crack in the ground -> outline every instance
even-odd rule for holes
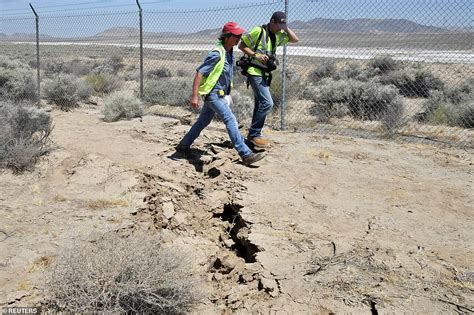
[[[240,257],[244,259],[246,263],[255,263],[256,259],[255,257],[257,253],[261,251],[256,245],[250,242],[248,238],[249,230],[250,223],[249,223],[243,219],[239,212],[242,206],[237,204],[224,204],[224,211],[220,214],[215,215],[215,217],[220,217],[224,221],[230,222],[230,227],[227,232],[231,238],[234,242],[234,245],[231,246],[231,250],[234,250],[238,257]]]

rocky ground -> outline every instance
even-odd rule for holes
[[[342,313],[469,313],[474,311],[474,236],[473,151],[383,140],[371,140],[306,133],[267,132],[272,144],[265,159],[251,167],[242,166],[220,123],[213,123],[196,142],[193,158],[185,159],[172,149],[189,127],[188,121],[151,116],[113,123],[102,122],[98,108],[82,108],[69,112],[53,111],[55,128],[52,137],[57,148],[43,159],[34,172],[15,175],[6,170],[0,175],[0,306],[34,306],[43,300],[40,284],[44,270],[53,262],[59,249],[73,242],[87,241],[94,235],[108,231],[143,229],[161,234],[162,241],[192,250],[198,270],[207,286],[207,297],[192,309],[196,313],[310,313],[319,314]]]

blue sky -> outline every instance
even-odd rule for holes
[[[41,26],[42,33],[55,36],[92,35],[112,26],[124,26],[137,27],[136,16],[133,12],[137,10],[135,0],[29,0],[0,0],[0,33],[27,32],[34,32],[34,21],[28,3],[32,4],[43,19]],[[308,20],[314,18],[383,18],[408,19],[422,24],[446,27],[472,27],[473,13],[473,0],[290,0],[289,20]],[[266,22],[273,11],[284,9],[284,1],[280,0],[173,0],[139,0],[145,13],[144,18],[145,31],[170,31],[187,32],[219,27],[227,21],[234,20],[246,28]],[[172,10],[197,10],[201,12],[185,13],[163,13]],[[111,15],[112,12],[131,12],[123,15]],[[205,11],[211,8],[222,8],[215,10]],[[56,18],[59,16],[67,16],[70,18]]]

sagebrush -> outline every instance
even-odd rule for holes
[[[150,104],[180,106],[187,106],[191,97],[192,87],[192,82],[187,78],[177,77],[179,78],[170,78],[150,79],[145,81],[144,86],[144,93],[143,100]]]
[[[48,101],[57,105],[63,110],[67,111],[76,106],[80,99],[86,99],[90,96],[91,90],[83,81],[72,75],[62,73],[57,75],[52,79],[45,82],[43,89],[44,96]]]
[[[0,98],[3,100],[21,101],[22,100],[37,100],[37,93],[36,89],[37,87],[36,78],[32,68],[28,65],[19,61],[8,58],[0,55]]]
[[[75,313],[93,313],[102,312],[125,313],[168,314],[178,314],[185,313],[192,305],[203,297],[202,285],[191,269],[191,257],[175,249],[163,247],[159,238],[143,233],[134,234],[125,239],[114,233],[108,233],[93,243],[87,243],[63,249],[58,256],[55,263],[45,277],[45,288],[50,305],[60,311]]]
[[[105,98],[104,102],[104,106],[102,112],[105,121],[110,122],[117,121],[121,119],[130,119],[135,117],[139,117],[143,115],[143,106],[140,100],[134,95],[130,92],[124,91],[118,91],[111,94]]]
[[[52,130],[52,120],[49,113],[44,110],[36,108],[28,104],[15,104],[10,101],[0,101],[0,167],[5,167],[13,169],[16,173],[32,169],[39,158],[48,152],[51,148],[50,134]]]

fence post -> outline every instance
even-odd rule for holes
[[[40,85],[40,62],[39,41],[39,17],[32,5],[29,2],[29,5],[33,12],[35,16],[36,26],[36,52],[37,58],[36,62],[37,72],[37,106],[40,107],[41,105],[41,101],[40,90],[41,92]]]
[[[281,74],[281,94],[280,115],[280,129],[285,131],[286,127],[285,121],[286,101],[286,83],[287,61],[287,45],[284,45],[283,50],[283,62]],[[288,6],[289,0],[285,0],[285,13],[288,18]]]
[[[140,35],[140,99],[143,100],[143,30],[142,13],[142,9],[139,0],[136,0],[137,5],[139,9],[139,15]]]

